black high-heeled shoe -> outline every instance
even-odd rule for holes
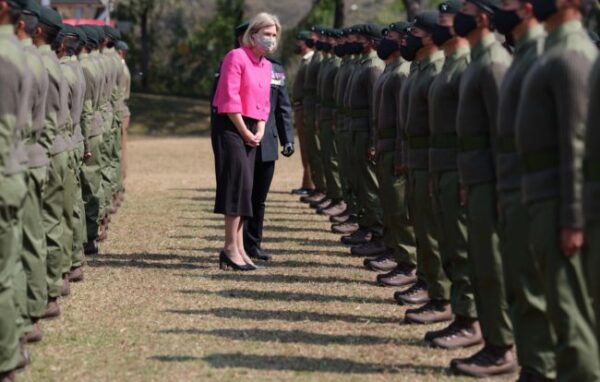
[[[257,269],[249,264],[239,265],[235,263],[226,255],[225,251],[221,251],[220,253],[219,260],[219,266],[221,270],[226,270],[231,269],[237,271],[252,271]]]

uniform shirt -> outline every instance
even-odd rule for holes
[[[346,130],[346,112],[344,108],[344,99],[345,91],[348,81],[353,69],[353,56],[348,55],[341,58],[340,66],[335,76],[333,94],[335,105],[334,116],[335,114],[335,128],[338,133]]]
[[[292,99],[295,106],[301,106],[304,98],[304,87],[307,68],[315,52],[311,50],[301,58],[296,76],[294,82],[292,90]]]
[[[495,142],[498,100],[499,91],[502,80],[511,60],[507,51],[497,40],[494,34],[490,33],[482,38],[472,49],[471,54],[472,62],[463,74],[460,87],[459,104],[457,116],[457,129],[459,140],[460,152],[458,156],[458,168],[462,184],[467,186],[487,182],[495,182]]]
[[[585,143],[584,178],[585,179],[583,196],[584,210],[584,216],[587,222],[596,222],[600,220],[600,128],[599,130],[600,122],[600,93],[600,59],[598,59],[595,64],[589,81],[591,88],[588,111],[587,130],[586,128]]]
[[[231,113],[239,113],[247,117],[263,121],[268,119],[270,111],[270,86],[272,75],[272,64],[265,57],[257,58],[251,49],[245,47],[231,50],[225,57],[221,67],[219,80],[213,103],[220,114]]]
[[[560,199],[560,227],[579,228],[583,225],[581,197],[582,189],[582,165],[585,128],[588,106],[589,75],[598,53],[597,49],[590,40],[580,21],[570,21],[559,26],[547,36],[544,53],[532,68],[526,77],[517,115],[517,148],[523,163],[522,193],[525,203],[533,203],[541,200],[555,198]]]
[[[27,38],[21,41],[27,59],[27,63],[32,73],[32,89],[30,97],[31,115],[31,127],[26,137],[26,142],[30,168],[34,168],[46,166],[49,163],[47,150],[42,146],[40,142],[44,128],[46,113],[46,99],[48,91],[49,79],[40,54],[38,50],[33,44],[31,38]]]
[[[345,105],[349,115],[350,124],[349,129],[355,131],[366,131],[370,134],[372,133],[373,109],[373,88],[376,81],[383,72],[385,64],[377,56],[377,52],[373,51],[363,56],[360,61],[348,84]]]
[[[131,74],[127,64],[125,60],[121,58],[121,62],[123,66],[123,80],[121,83],[123,99],[122,103],[123,113],[124,118],[130,117],[131,113],[128,104],[130,98],[131,92]]]
[[[79,89],[77,82],[78,79],[71,65],[67,64],[71,61],[69,56],[63,56],[59,61],[67,86],[67,91],[68,109],[66,134],[69,147],[69,151],[73,149],[74,122],[73,113],[74,106],[77,101]]]
[[[409,101],[407,119],[404,127],[408,145],[408,161],[407,166],[412,169],[425,170],[429,170],[429,141],[430,137],[429,116],[429,93],[431,85],[436,77],[441,71],[444,61],[444,56],[443,51],[437,51],[430,55],[420,60],[417,65],[417,70],[409,91]]]
[[[112,83],[111,104],[115,118],[113,125],[115,131],[120,128],[120,124],[123,119],[123,83],[125,80],[125,74],[123,70],[122,61],[114,47],[105,49],[104,52],[110,60],[110,65],[114,72],[114,82]]]
[[[446,57],[442,70],[432,83],[429,94],[429,125],[431,134],[429,156],[429,168],[431,172],[446,171],[457,171],[457,157],[458,149],[456,119],[458,107],[460,82],[463,74],[470,62],[470,49],[467,45],[456,49],[451,55]]]
[[[69,87],[71,95],[69,105],[71,114],[70,115],[72,125],[71,130],[72,137],[71,142],[71,147],[76,148],[84,140],[81,129],[81,119],[85,96],[85,78],[80,64],[75,56],[69,56],[60,61],[64,66],[70,69],[68,72],[64,71]]]
[[[399,100],[401,93],[402,86],[409,74],[410,70],[410,64],[400,57],[387,65],[383,73],[380,77],[375,88],[374,100],[375,114],[374,124],[375,128],[374,134],[373,145],[376,149],[378,153],[389,152],[394,152],[396,143],[397,125],[400,120],[396,117],[398,113]]]
[[[341,65],[341,59],[336,56],[330,56],[326,65],[324,65],[320,71],[319,82],[317,91],[318,103],[318,117],[322,124],[324,122],[329,125],[333,124],[334,112],[336,105],[334,96],[335,80]]]
[[[526,75],[543,51],[545,33],[542,26],[538,26],[529,30],[517,41],[513,55],[513,61],[504,78],[500,91],[498,112],[497,165],[497,191],[507,191],[520,189],[521,175],[522,170],[519,157],[516,151],[515,136],[515,123],[518,105],[521,95],[522,84]]]
[[[94,50],[90,53],[89,60],[93,63],[95,68],[98,85],[97,92],[97,99],[95,100],[94,111],[94,119],[99,129],[101,134],[103,133],[104,125],[104,120],[101,109],[104,102],[105,89],[107,85],[107,76],[105,66],[102,61],[102,57],[98,50]]]
[[[81,122],[81,128],[84,139],[85,152],[88,150],[88,140],[92,137],[97,136],[102,134],[102,130],[100,125],[96,119],[96,113],[99,101],[100,83],[100,78],[97,67],[89,53],[80,53],[79,58],[85,81],[85,86],[84,101],[82,109]]]
[[[67,120],[69,116],[68,99],[68,88],[58,59],[56,55],[51,49],[49,45],[41,45],[39,48],[49,79],[49,86],[46,101],[46,122],[43,136],[42,143],[48,150],[50,155],[56,155],[68,150],[71,146],[67,134]]]
[[[323,60],[323,55],[319,52],[315,52],[312,57],[310,62],[307,67],[304,80],[303,93],[303,106],[305,123],[307,128],[314,128],[315,123],[316,97],[316,91],[318,75],[322,60]]]
[[[408,161],[407,155],[409,150],[406,146],[406,134],[405,127],[408,117],[410,94],[410,88],[417,74],[419,64],[418,60],[414,60],[410,64],[409,74],[401,89],[400,93],[397,118],[398,118],[396,138],[395,159],[395,164],[399,164],[406,165]]]
[[[14,35],[13,25],[1,25],[0,30],[0,163],[0,170],[7,176],[14,175],[25,171],[28,158],[24,143],[25,133],[29,122],[31,110],[29,104],[32,81],[32,75],[26,63],[26,57],[21,44]]]

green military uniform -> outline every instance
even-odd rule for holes
[[[472,62],[463,74],[460,87],[460,97],[457,118],[457,129],[459,138],[460,152],[458,158],[458,166],[462,185],[467,189],[468,249],[474,294],[483,337],[487,345],[502,347],[513,345],[512,327],[508,315],[502,267],[502,261],[498,246],[497,225],[497,203],[495,187],[495,174],[494,155],[498,93],[501,81],[510,63],[510,57],[508,53],[496,39],[493,33],[489,33],[472,47],[471,56]]]
[[[537,376],[551,379],[555,379],[554,344],[554,334],[551,329],[546,313],[546,305],[542,282],[537,265],[529,248],[527,212],[521,198],[521,168],[515,144],[515,120],[523,81],[527,73],[542,52],[544,41],[544,32],[542,27],[538,26],[527,31],[516,43],[513,62],[504,78],[499,96],[496,168],[500,211],[500,217],[498,228],[506,288],[506,296],[513,325],[519,363],[523,371]]]
[[[596,107],[588,107],[588,119],[585,140],[586,147],[585,152],[583,202],[584,204],[585,230],[584,236],[587,244],[585,248],[588,274],[588,281],[594,303],[596,318],[600,317],[600,281],[595,273],[599,265],[600,255],[600,209],[598,205],[598,191],[600,188],[600,178],[598,168],[599,168],[600,158],[598,149],[600,140],[598,134],[598,127],[600,124],[600,108]],[[600,101],[600,60],[597,60],[590,78],[591,93],[589,105],[598,105]],[[596,330],[598,338],[600,344],[600,326],[596,325]]]
[[[91,154],[90,158],[84,161],[81,173],[83,198],[85,207],[85,211],[87,234],[87,242],[93,242],[98,237],[99,225],[104,215],[104,203],[101,171],[103,162],[100,150],[103,139],[103,129],[99,112],[100,104],[100,99],[104,85],[104,78],[102,70],[97,61],[97,50],[91,53],[82,53],[79,57],[85,78],[86,86],[81,122],[81,126],[84,137],[85,152]],[[98,38],[93,29],[85,28],[87,40],[93,44],[98,44]]]
[[[358,223],[361,228],[370,231],[375,239],[383,237],[383,225],[382,208],[379,196],[378,185],[374,162],[369,160],[367,154],[372,144],[373,102],[373,87],[375,82],[383,72],[384,64],[377,56],[377,52],[373,51],[361,56],[348,82],[346,90],[345,107],[347,111],[349,124],[348,128],[352,135],[352,147],[349,164],[355,173],[356,185],[351,183],[351,187],[356,187],[356,192],[358,203]]]
[[[315,52],[306,70],[303,92],[304,96],[303,105],[305,134],[306,140],[306,149],[310,166],[311,176],[317,190],[324,192],[326,191],[326,183],[321,158],[321,148],[316,123],[316,95],[317,79],[323,56],[321,52]]]
[[[338,156],[337,147],[335,139],[334,120],[334,110],[335,106],[334,93],[334,82],[342,61],[331,52],[325,56],[319,71],[317,86],[317,105],[319,125],[319,138],[321,146],[321,157],[326,184],[326,197],[334,202],[340,202],[343,196],[338,161]]]
[[[569,257],[562,252],[560,244],[561,229],[583,229],[583,216],[581,200],[584,133],[588,102],[589,74],[598,55],[596,47],[591,43],[580,21],[570,21],[561,24],[548,34],[545,44],[544,52],[525,78],[516,120],[517,147],[523,168],[522,185],[523,199],[528,208],[529,242],[540,267],[547,305],[546,312],[556,333],[556,364],[558,381],[600,381],[600,362],[594,330],[594,319],[584,267],[587,265],[579,252]]]
[[[298,134],[302,164],[304,170],[302,183],[302,187],[314,187],[311,174],[307,148],[308,144],[304,124],[304,108],[303,104],[304,100],[304,87],[306,74],[308,66],[311,61],[315,51],[310,50],[306,55],[301,58],[292,89],[292,99],[294,115],[294,126]]]
[[[24,332],[17,305],[16,294],[14,288],[15,278],[25,279],[20,256],[22,241],[22,210],[27,191],[24,174],[27,164],[27,154],[23,141],[29,110],[29,93],[31,86],[31,77],[21,45],[14,35],[13,25],[1,25],[0,30],[0,80],[2,84],[0,88],[0,205],[2,209],[0,216],[0,313],[0,374],[15,369],[20,360],[19,338]]]
[[[41,318],[45,310],[48,298],[46,275],[46,240],[42,218],[42,200],[46,179],[47,167],[49,162],[47,150],[41,143],[46,114],[46,99],[49,83],[49,79],[40,54],[29,37],[21,41],[27,58],[27,62],[32,74],[32,89],[30,97],[31,111],[31,125],[26,137],[27,150],[29,159],[29,168],[27,178],[27,186],[28,190],[23,209],[23,248],[21,254],[22,261],[27,277],[26,289],[22,295],[25,299],[21,305],[27,309],[24,318],[27,331],[34,320]]]
[[[397,117],[401,89],[408,76],[411,65],[400,57],[385,66],[384,72],[377,81],[374,88],[374,121],[373,144],[376,149],[377,155],[376,169],[379,186],[379,194],[383,209],[383,242],[386,248],[392,250],[397,263],[402,267],[414,269],[417,264],[414,232],[410,223],[406,191],[408,180],[406,174],[396,175],[394,165],[397,133],[401,130],[397,125],[399,121]]]
[[[449,281],[444,273],[438,247],[438,240],[440,236],[438,221],[434,216],[430,191],[429,162],[429,92],[431,84],[442,68],[444,61],[443,52],[437,51],[428,56],[416,61],[416,70],[408,90],[408,109],[406,115],[406,121],[403,127],[407,145],[407,166],[409,170],[409,187],[410,213],[414,226],[417,243],[417,250],[419,273],[419,278],[426,283],[429,296],[432,301],[449,301]]]
[[[457,167],[457,140],[456,119],[460,81],[470,61],[470,50],[467,45],[456,49],[451,55],[447,56],[441,71],[431,85],[429,93],[430,142],[429,157],[429,167],[432,187],[433,210],[439,224],[441,239],[439,250],[445,272],[451,282],[450,291],[450,300],[453,313],[459,318],[476,319],[477,315],[470,276],[467,249],[467,221],[465,208],[459,201],[459,179]]]
[[[351,157],[350,150],[352,146],[352,133],[349,127],[350,121],[348,111],[344,105],[344,101],[348,84],[353,73],[356,69],[358,59],[350,54],[346,54],[343,58],[335,80],[334,89],[336,105],[335,120],[336,118],[335,135],[343,198],[347,205],[347,211],[354,216],[359,214],[356,193],[356,175],[351,165]]]

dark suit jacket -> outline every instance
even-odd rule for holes
[[[288,143],[294,143],[294,135],[291,104],[288,93],[285,74],[283,66],[278,62],[273,59],[269,58],[272,63],[273,71],[271,85],[270,101],[271,103],[270,115],[266,124],[264,136],[259,148],[263,162],[274,161],[278,159],[279,148],[278,141],[282,146]]]

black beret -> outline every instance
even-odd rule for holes
[[[98,41],[101,42],[106,38],[106,35],[102,26],[95,25],[91,25],[94,29],[98,38]]]
[[[12,8],[23,10],[27,5],[27,1],[25,0],[9,0],[7,1],[11,7]]]
[[[118,41],[115,45],[115,47],[117,50],[126,51],[126,52],[129,51],[129,47],[127,43],[123,41]]]
[[[87,36],[83,30],[74,26],[65,23],[61,32],[64,35],[74,36],[78,38],[81,42],[87,42]]]
[[[41,23],[54,28],[62,29],[63,25],[62,18],[59,13],[49,7],[43,6],[41,8],[39,20]]]
[[[322,26],[316,25],[314,27],[313,25],[310,29],[311,32],[319,34],[323,34],[323,32],[326,28]]]
[[[103,28],[106,36],[110,38],[114,41],[117,41],[121,39],[121,34],[119,30],[108,25],[104,25]]]
[[[390,31],[394,31],[399,33],[404,34],[406,33],[406,29],[411,25],[409,22],[404,21],[400,21],[391,24],[386,28],[382,31],[383,35],[387,35]]]
[[[383,37],[382,31],[383,29],[382,27],[374,24],[367,24],[365,25],[364,25],[360,33],[362,35],[366,37],[378,39]]]
[[[329,33],[329,37],[335,38],[339,38],[343,36],[342,30],[340,29],[330,29]]]
[[[424,30],[429,33],[431,33],[437,24],[439,17],[439,11],[423,11],[416,15],[412,27],[417,27]]]
[[[500,8],[500,0],[465,0],[472,3],[476,5],[483,10],[489,13],[493,13]]]
[[[439,13],[455,14],[459,12],[463,4],[463,0],[448,0],[441,3],[438,7]]]
[[[23,13],[28,14],[35,16],[39,19],[41,11],[41,6],[37,0],[27,0],[26,3],[25,7],[23,7]]]
[[[304,40],[310,38],[310,32],[305,30],[298,32],[297,36],[296,37],[297,40]]]
[[[359,25],[355,25],[348,27],[347,34],[347,35],[358,34],[362,34],[362,32],[364,28],[365,25],[363,24],[357,24]]]
[[[235,27],[235,29],[234,34],[235,32],[235,37],[239,37],[245,34],[245,33],[249,27],[249,22],[244,22]]]
[[[99,44],[100,40],[99,36],[96,32],[96,28],[93,27],[95,26],[89,25],[82,25],[78,27],[83,30],[86,35],[86,41],[87,43],[91,43],[95,45]]]

